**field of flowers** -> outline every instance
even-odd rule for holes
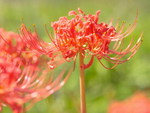
[[[84,73],[86,98],[86,109],[87,113],[150,113],[150,61],[150,43],[150,34],[149,30],[150,20],[150,1],[148,0],[1,0],[0,3],[0,72],[0,109],[2,109],[1,113],[14,113],[80,113],[80,88],[84,90],[84,86],[79,85],[82,80],[78,78]],[[69,37],[72,29],[74,30],[74,25],[77,32],[75,36],[83,36],[87,38],[84,40],[80,37],[75,41]],[[100,35],[109,40],[104,41],[97,39]],[[92,36],[94,37],[94,41],[90,43],[89,42]],[[116,42],[115,46],[108,44],[111,42]],[[118,23],[118,29],[116,30],[114,26]],[[83,112],[81,109],[81,113],[86,113],[83,106]],[[105,69],[112,67],[114,63],[114,69]],[[109,47],[114,49],[111,52]],[[85,57],[85,64],[82,62]],[[67,16],[69,11],[71,16]],[[122,31],[122,26],[124,26],[124,30]],[[91,25],[88,21],[93,22]],[[104,66],[102,66],[101,61],[103,62]],[[85,14],[93,14],[87,16]],[[92,25],[97,27],[88,27],[91,26]],[[69,19],[63,18],[65,16]],[[124,22],[126,26],[122,25]],[[122,52],[116,52],[117,50]]]

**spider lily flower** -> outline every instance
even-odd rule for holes
[[[27,62],[33,62],[31,63],[35,66],[38,66],[39,63],[40,55],[36,53],[31,52],[31,47],[30,49],[28,48],[26,43],[20,39],[20,36],[16,33],[8,31],[3,30],[5,29],[0,28],[0,55],[2,55],[6,54],[11,56],[12,57],[17,58],[17,57],[21,59],[24,66]]]
[[[30,103],[27,109],[31,106],[36,102],[41,100],[49,96],[62,87],[65,83],[69,77],[72,70],[70,70],[66,75],[66,71],[64,70],[58,74],[57,78],[55,77],[54,79],[54,75],[53,72],[47,69],[43,70],[39,68],[45,67],[40,63],[44,61],[40,57],[40,55],[32,52],[32,47],[31,49],[27,48],[26,43],[25,43],[21,40],[19,35],[13,32],[8,32],[3,29],[0,29],[0,111],[4,105],[9,106],[13,111],[13,113],[22,113],[23,109],[23,105],[26,103]]]
[[[40,53],[48,56],[52,59],[49,63],[49,65],[53,67],[53,61],[58,62],[58,61],[54,59],[58,56],[62,56],[64,60],[58,60],[62,62],[75,60],[78,53],[80,53],[85,57],[91,56],[89,63],[83,65],[84,70],[85,69],[91,66],[93,62],[94,58],[97,58],[98,60],[105,68],[110,69],[114,68],[117,65],[125,62],[129,60],[136,53],[142,42],[142,33],[135,44],[134,44],[132,39],[127,46],[127,47],[122,48],[123,42],[123,40],[130,35],[135,28],[137,23],[137,16],[133,24],[129,26],[126,30],[124,30],[125,24],[123,23],[119,28],[117,23],[116,27],[112,26],[112,21],[108,24],[107,24],[103,22],[99,23],[99,17],[100,11],[97,11],[95,15],[87,14],[87,15],[80,9],[78,9],[78,12],[72,11],[69,12],[69,16],[75,16],[71,19],[66,18],[68,17],[62,17],[57,21],[52,23],[51,26],[53,27],[54,31],[54,37],[52,37],[49,33],[49,36],[52,42],[51,43],[47,43],[40,40],[38,35],[35,29],[35,33],[37,35],[33,35],[30,30],[28,30],[24,24],[21,27],[21,34],[22,34],[21,38],[24,40],[32,47]],[[104,59],[108,61],[113,64],[114,64],[114,66],[110,68],[106,67],[100,60]],[[113,44],[113,47],[110,47],[111,44]],[[125,59],[123,58],[127,56],[129,56]]]
[[[10,107],[13,111],[13,113],[22,113],[23,107],[24,104],[29,102],[31,105],[36,102],[47,97],[52,94],[56,91],[62,87],[67,80],[70,75],[70,71],[64,79],[63,76],[65,73],[65,71],[61,72],[55,80],[54,81],[52,77],[49,78],[47,74],[49,73],[48,70],[41,71],[43,72],[37,71],[35,73],[35,67],[28,65],[23,68],[20,66],[20,59],[10,57],[2,56],[0,58],[0,97],[1,107],[4,105],[6,105]]]
[[[137,93],[135,94],[131,97],[123,101],[119,102],[114,102],[109,106],[108,113],[150,113],[150,99],[143,93]]]

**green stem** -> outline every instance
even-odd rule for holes
[[[82,53],[82,52],[81,50],[79,56],[80,70],[80,78],[79,76],[80,82],[80,105],[81,113],[86,113],[86,102],[85,89],[85,77],[83,65],[84,65],[84,57]]]

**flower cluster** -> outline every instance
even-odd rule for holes
[[[132,39],[128,46],[126,47],[121,47],[122,44],[124,39],[125,38],[129,36],[135,28],[137,21],[137,16],[133,24],[129,26],[128,30],[124,30],[124,23],[119,27],[117,24],[114,28],[114,26],[112,26],[112,21],[108,24],[107,24],[103,22],[100,23],[98,22],[99,18],[100,11],[97,11],[95,15],[91,15],[91,14],[86,15],[81,9],[78,9],[78,12],[72,11],[69,12],[70,17],[72,14],[75,18],[69,19],[66,17],[62,17],[57,21],[52,23],[51,26],[53,27],[54,31],[54,39],[50,34],[49,36],[52,42],[51,43],[47,43],[39,40],[39,38],[38,33],[36,36],[31,33],[30,30],[27,29],[25,25],[22,25],[21,30],[22,35],[22,39],[24,40],[36,50],[40,53],[48,56],[52,59],[49,63],[50,67],[54,64],[55,58],[62,55],[62,61],[75,61],[77,54],[80,53],[85,57],[87,57],[91,54],[91,59],[88,64],[84,64],[83,68],[85,69],[91,66],[93,62],[94,57],[96,57],[102,65],[108,69],[101,61],[101,59],[104,59],[108,61],[113,64],[115,65],[111,68],[113,68],[117,65],[125,62],[129,60],[137,51],[140,46],[142,41],[141,36],[142,38],[142,34],[135,44],[133,44],[133,40]],[[127,55],[128,56],[126,59],[122,59]],[[112,48],[111,49],[110,45],[114,44]]]
[[[1,35],[0,42],[0,102],[1,110],[3,105],[6,105],[10,107],[13,111],[13,113],[21,113],[23,110],[23,105],[28,102],[32,104],[52,94],[64,85],[65,81],[68,79],[70,72],[64,79],[63,76],[65,72],[66,71],[62,71],[55,80],[51,78],[52,74],[48,69],[43,70],[39,68],[39,63],[41,68],[41,59],[39,54],[36,54],[31,51],[32,49],[27,48],[26,43],[22,41],[19,35],[15,33],[11,32],[8,32],[2,29],[0,29],[0,37]],[[47,75],[50,74],[51,76]],[[43,63],[43,58],[42,61]]]
[[[8,55],[14,58],[20,58],[18,59],[22,60],[22,64],[24,65],[28,62],[33,62],[31,63],[35,66],[37,66],[39,62],[39,57],[40,55],[36,53],[31,52],[32,49],[30,47],[30,49],[28,48],[26,43],[23,41],[21,39],[19,35],[19,34],[12,32],[8,32],[1,28],[0,31],[0,55],[5,55],[5,53],[8,57]]]
[[[136,93],[136,94],[129,98],[121,102],[114,102],[110,105],[108,113],[150,113],[150,99],[143,93]]]

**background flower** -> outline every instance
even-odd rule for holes
[[[108,113],[150,113],[150,99],[145,95],[147,94],[141,93],[137,93],[135,94],[131,97],[123,101],[117,102],[117,101],[112,103],[109,107]]]
[[[64,70],[59,73],[57,77],[58,78],[55,78],[52,72],[45,68],[44,69],[44,65],[45,59],[41,58],[39,54],[33,53],[19,37],[20,36],[13,32],[6,32],[5,30],[1,29],[0,36],[0,86],[0,97],[1,107],[5,105],[5,106],[9,106],[13,111],[13,113],[22,113],[24,109],[25,110],[28,110],[29,107],[24,107],[24,104],[29,103],[30,108],[34,103],[43,99],[54,93],[56,91],[62,87],[68,78],[70,74],[70,71],[64,79],[62,75],[66,74]]]

